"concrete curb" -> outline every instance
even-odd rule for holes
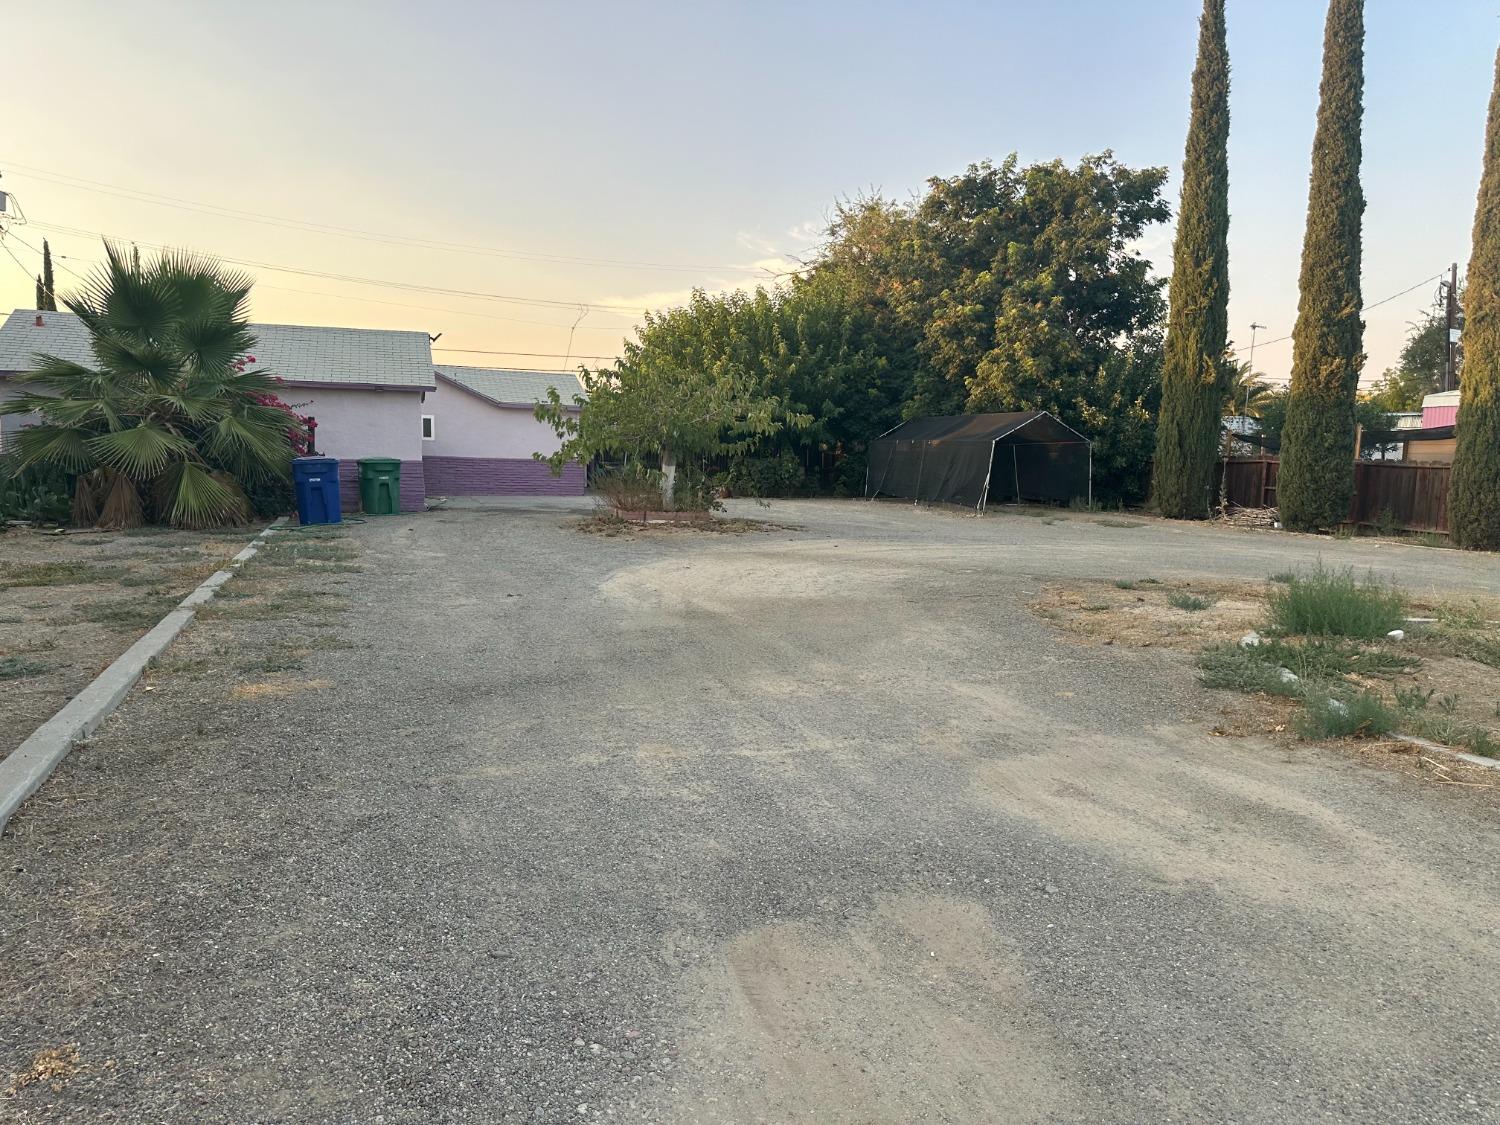
[[[1415,746],[1461,760],[1470,765],[1491,769],[1500,770],[1500,759],[1489,758],[1463,751],[1458,750],[1415,736],[1393,733],[1390,737]]]
[[[0,763],[0,834],[19,807],[46,782],[77,741],[89,736],[112,713],[151,663],[194,618],[196,607],[206,604],[242,564],[254,556],[269,537],[286,521],[284,517],[274,521],[229,561],[229,569],[219,570],[202,583],[160,621]]]

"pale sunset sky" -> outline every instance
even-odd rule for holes
[[[31,307],[42,237],[52,242],[64,291],[99,256],[97,232],[254,262],[253,317],[268,321],[439,331],[438,362],[551,369],[614,355],[640,309],[681,301],[694,285],[716,290],[768,279],[811,251],[836,199],[875,189],[900,198],[981,158],[1068,159],[1110,148],[1126,164],[1169,166],[1168,198],[1176,205],[1200,0],[925,3],[830,2],[403,3],[48,0],[8,12],[0,170],[30,222],[11,226],[0,261],[0,308]],[[1431,302],[1439,272],[1466,260],[1500,14],[1500,2],[1371,0],[1367,3],[1364,296],[1367,304],[1416,288],[1368,313],[1366,382],[1394,361],[1408,324]],[[1255,366],[1278,380],[1289,368],[1293,320],[1325,7],[1321,0],[1229,0],[1232,337],[1247,345],[1251,320],[1263,324]],[[1171,229],[1159,228],[1142,246],[1164,275],[1170,266]]]

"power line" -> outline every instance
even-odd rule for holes
[[[1420,281],[1397,293],[1362,307],[1360,310],[1361,314],[1397,299],[1443,276],[1442,272],[1432,277]],[[1256,346],[1261,348],[1288,340],[1292,338],[1292,333],[1281,337],[1266,341],[1260,341]],[[1234,350],[1233,354],[1237,355],[1246,350],[1245,348],[1239,348]]]
[[[727,272],[768,275],[770,271],[758,266],[680,264],[559,254],[501,248],[350,228],[235,208],[112,184],[13,162],[1,162],[8,169],[19,169],[27,177],[74,188],[169,208],[268,225],[381,243],[521,260],[602,267],[702,273]]]
[[[236,257],[206,249],[206,252],[221,261],[253,268],[372,286],[435,294],[514,303],[546,308],[564,308],[576,311],[581,304],[592,310],[637,318],[645,311],[625,305],[526,297],[361,277]],[[29,225],[46,230],[86,237],[100,238],[133,243],[154,249],[167,250],[173,248],[165,244],[136,240],[97,231],[34,220]]]

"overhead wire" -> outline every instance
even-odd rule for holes
[[[231,207],[113,184],[10,161],[0,161],[6,169],[20,170],[23,176],[78,189],[165,207],[251,222],[387,244],[405,245],[451,252],[493,256],[518,260],[603,267],[699,273],[728,272],[767,275],[771,272],[760,266],[687,264],[560,254],[480,245],[339,226]]]

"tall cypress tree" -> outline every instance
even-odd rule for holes
[[[1191,113],[1183,166],[1183,183],[1175,246],[1154,469],[1154,493],[1162,515],[1174,518],[1203,518],[1208,515],[1220,428],[1223,384],[1223,355],[1227,340],[1228,268],[1228,196],[1229,66],[1225,35],[1224,0],[1204,0],[1196,64],[1192,79]]]
[[[37,274],[36,278],[35,301],[34,308],[41,310],[46,309],[45,300],[45,291],[42,276]]]
[[[1294,355],[1278,482],[1278,502],[1285,527],[1310,530],[1335,526],[1347,517],[1354,486],[1355,401],[1359,371],[1363,365],[1360,274],[1363,197],[1360,181],[1364,27],[1363,0],[1330,0],[1326,23],[1319,111],[1313,148],[1308,211],[1299,284],[1299,310],[1293,336]]]
[[[1449,499],[1449,529],[1454,542],[1465,547],[1500,551],[1500,55],[1497,51],[1495,83],[1489,107],[1483,165],[1474,222],[1465,306],[1465,353],[1457,427],[1457,446],[1452,469]]]
[[[49,245],[44,238],[43,249],[43,271],[41,282],[40,298],[37,307],[42,310],[53,311],[57,309],[53,268]]]

